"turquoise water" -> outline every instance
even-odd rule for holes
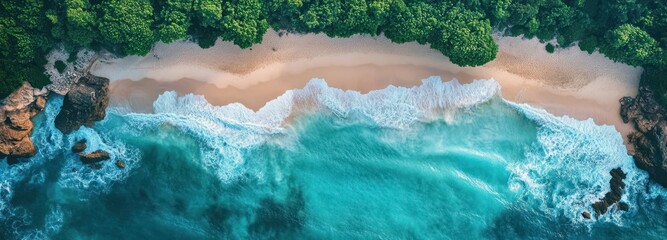
[[[421,86],[409,89],[392,87],[365,95],[329,88],[323,80],[313,80],[304,89],[289,91],[256,113],[238,104],[221,107],[210,106],[201,96],[178,96],[172,92],[164,93],[154,104],[154,114],[131,113],[122,108],[112,108],[104,121],[66,136],[56,131],[51,123],[63,99],[53,95],[45,112],[38,117],[33,138],[39,148],[38,155],[26,163],[14,166],[0,165],[0,239],[435,239],[516,239],[609,238],[662,239],[667,233],[667,190],[647,182],[646,174],[635,168],[625,149],[620,134],[609,126],[597,126],[592,122],[552,116],[541,110],[504,101],[495,80],[479,81],[466,85],[430,78]],[[579,215],[609,190],[610,170],[620,166],[628,173],[626,193],[622,199],[632,207],[628,213],[615,209],[595,220],[585,220]],[[89,150],[104,149],[113,156],[98,171],[83,165],[68,149],[80,138],[88,138]],[[119,171],[114,164],[115,159],[126,161],[127,168]]]

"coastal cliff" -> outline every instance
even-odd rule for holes
[[[31,118],[37,115],[45,106],[48,92],[44,89],[36,89],[26,82],[18,89],[4,100],[0,106],[0,139],[0,157],[8,156],[11,163],[18,157],[29,157],[35,155],[35,147],[29,138],[33,128],[33,124]]]
[[[653,91],[645,87],[640,87],[637,97],[624,97],[620,99],[621,107],[621,117],[625,123],[632,123],[637,131],[628,136],[629,142],[634,148],[634,153],[633,155],[635,163],[639,168],[648,172],[650,179],[667,188],[667,121],[665,117],[665,109],[655,100]]]

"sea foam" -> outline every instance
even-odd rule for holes
[[[436,76],[424,80],[422,85],[410,88],[390,86],[386,89],[373,91],[365,94],[355,91],[346,91],[329,87],[323,79],[313,79],[302,89],[288,91],[281,96],[269,102],[257,112],[237,103],[224,106],[214,106],[208,103],[204,97],[190,94],[180,97],[173,91],[163,93],[153,104],[154,114],[146,114],[132,113],[123,115],[133,129],[129,132],[142,132],[150,129],[155,130],[166,125],[174,126],[199,140],[201,147],[201,162],[224,182],[228,182],[245,173],[244,165],[246,161],[243,153],[264,143],[271,135],[284,133],[284,122],[292,115],[313,112],[328,112],[340,118],[347,118],[353,114],[365,116],[379,126],[393,128],[405,128],[418,121],[427,121],[436,117],[438,110],[457,110],[484,102],[499,94],[500,87],[497,82],[480,80],[467,84],[460,84],[457,80],[443,82]],[[121,114],[122,110],[115,113]]]
[[[423,80],[422,85],[409,88],[392,86],[365,94],[355,91],[345,91],[330,87],[321,79],[313,79],[303,89],[291,90],[269,102],[257,112],[237,103],[224,106],[212,106],[203,96],[191,95],[179,96],[173,91],[163,93],[153,104],[154,114],[128,113],[120,109],[110,109],[107,119],[90,128],[84,127],[66,137],[56,129],[53,122],[62,104],[62,96],[52,96],[35,129],[31,138],[38,147],[37,155],[27,163],[9,167],[3,162],[0,167],[0,219],[20,215],[20,210],[10,205],[15,183],[23,180],[47,161],[56,159],[63,161],[58,180],[58,188],[79,190],[95,193],[106,193],[112,184],[124,179],[141,164],[141,152],[124,141],[122,136],[129,135],[140,137],[147,132],[170,128],[178,129],[198,142],[201,165],[224,183],[231,183],[248,174],[246,154],[277,135],[286,135],[290,117],[313,112],[329,114],[341,120],[363,117],[379,127],[405,129],[417,123],[441,119],[494,99],[501,99],[500,86],[495,80],[477,80],[465,85],[455,80],[444,82],[436,76]],[[590,205],[609,191],[610,170],[620,166],[629,175],[625,181],[628,187],[622,200],[633,206],[643,199],[666,195],[662,189],[653,187],[646,194],[647,175],[636,168],[627,154],[620,134],[610,126],[598,126],[592,120],[580,121],[567,117],[556,117],[542,110],[504,100],[506,105],[538,125],[537,142],[530,146],[524,160],[512,162],[499,158],[512,174],[508,187],[513,191],[521,192],[538,201],[542,210],[556,216],[563,216],[575,222],[581,222],[580,212],[591,210]],[[81,164],[77,155],[69,151],[72,145],[82,138],[88,139],[88,152],[99,149],[110,152],[112,160],[103,162],[102,169],[95,171]],[[62,223],[63,214],[59,205],[55,205],[45,220],[49,225],[35,231],[56,232]],[[603,216],[602,220],[622,224],[621,212],[612,209],[610,214]],[[126,170],[117,170],[113,160],[122,160],[128,164]],[[491,188],[461,173],[460,177],[487,189]],[[42,172],[38,172],[31,182],[42,183]],[[255,173],[255,177],[261,179],[261,173]]]
[[[302,89],[288,91],[256,112],[238,104],[215,106],[208,103],[204,97],[190,94],[180,97],[174,92],[165,92],[153,104],[155,114],[126,114],[135,120],[133,124],[156,127],[162,124],[171,124],[196,137],[203,146],[201,152],[203,163],[223,181],[229,182],[244,173],[245,152],[264,143],[270,135],[283,133],[285,121],[291,115],[312,112],[327,112],[342,119],[360,115],[370,120],[378,126],[392,128],[406,128],[419,121],[428,121],[438,118],[447,118],[448,112],[461,110],[500,97],[500,86],[495,80],[478,80],[468,84],[461,84],[456,80],[444,82],[439,77],[431,77],[424,80],[422,85],[410,88],[392,86],[365,94],[355,91],[346,91],[329,87],[323,79],[313,79]],[[627,153],[620,134],[611,126],[598,126],[592,120],[580,121],[567,117],[556,117],[542,110],[525,105],[504,101],[507,105],[521,113],[538,125],[538,142],[531,146],[524,161],[509,164],[508,169],[515,175],[509,186],[527,186],[526,192],[540,201],[542,209],[555,215],[563,215],[575,221],[581,221],[580,212],[591,211],[590,205],[602,198],[609,189],[610,170],[621,166],[627,173],[627,193],[622,200],[632,204],[636,202],[635,197],[647,183],[647,176],[635,167]],[[619,213],[613,211],[602,219],[610,221],[619,219]]]
[[[587,222],[579,215],[585,211],[592,211],[591,205],[603,198],[606,193],[610,191],[609,181],[611,177],[609,171],[620,166],[626,174],[626,191],[621,200],[633,205],[637,203],[636,197],[643,193],[648,183],[648,177],[646,173],[637,169],[627,151],[620,133],[612,126],[597,126],[592,119],[580,121],[567,116],[556,117],[541,109],[537,109],[525,104],[518,104],[506,101],[508,105],[523,113],[527,118],[537,123],[538,127],[538,142],[531,146],[524,161],[515,162],[509,165],[515,176],[512,181],[522,181],[529,186],[527,190],[532,196],[540,200],[542,209],[556,216],[561,214],[577,222]],[[600,220],[620,223],[622,211],[613,210],[602,216]],[[631,207],[632,212],[637,207]]]

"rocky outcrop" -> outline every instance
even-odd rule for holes
[[[634,147],[634,152],[633,156],[636,165],[649,173],[650,179],[667,188],[667,122],[665,118],[665,110],[655,99],[651,90],[645,87],[641,87],[638,94],[635,98],[629,97],[624,97],[620,100],[621,104],[621,117],[625,123],[633,123],[637,131],[628,136],[629,141]]]
[[[61,131],[66,134],[74,131],[78,129],[82,126],[92,126],[95,122],[103,119],[106,114],[106,108],[109,103],[108,90],[109,92],[109,80],[105,78],[94,76],[89,74],[80,78],[77,83],[70,87],[69,92],[66,94],[61,111],[55,119],[55,126]]]
[[[613,205],[618,203],[619,209],[626,211],[629,209],[629,205],[620,201],[626,184],[622,180],[626,178],[626,175],[621,168],[615,168],[610,171],[610,174],[612,177],[609,183],[611,190],[605,194],[605,196],[597,202],[592,205],[593,209],[595,210],[596,216],[598,216],[606,213],[609,207]]]
[[[115,163],[118,168],[123,169],[126,167],[125,163],[123,161],[119,160],[117,160],[116,163]]]
[[[105,109],[108,104],[108,79],[101,78],[86,74],[98,57],[94,51],[85,50],[78,53],[76,62],[64,73],[59,73],[54,67],[54,61],[59,60],[64,61],[70,55],[61,49],[48,54],[49,63],[45,67],[52,83],[41,89],[32,88],[28,82],[0,102],[0,158],[7,157],[7,161],[11,163],[18,163],[23,162],[23,158],[35,155],[35,146],[29,139],[33,126],[31,119],[45,108],[49,91],[65,96],[64,102],[61,113],[57,116],[56,125],[60,130],[66,133],[76,130],[82,125],[89,126],[105,117]]]
[[[84,139],[83,139],[74,144],[72,148],[71,147],[72,152],[76,153],[80,153],[84,151],[87,147],[87,141]]]
[[[87,154],[81,153],[79,155],[81,161],[86,164],[91,164],[99,162],[110,159],[110,157],[109,153],[102,150],[97,150],[95,151]]]
[[[44,91],[32,88],[33,87],[27,82],[4,100],[0,105],[0,157],[8,156],[9,161],[13,163],[18,163],[17,158],[24,157],[29,157],[34,155],[36,150],[34,145],[29,138],[33,128],[33,124],[31,118],[38,114],[44,108],[46,104],[47,91]]]
[[[582,217],[586,219],[591,219],[591,214],[589,212],[585,211],[582,213]]]

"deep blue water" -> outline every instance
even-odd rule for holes
[[[63,137],[53,126],[52,121],[62,103],[62,97],[52,96],[46,111],[37,118],[33,139],[38,147],[38,155],[27,162],[14,166],[0,165],[0,239],[418,239],[663,239],[667,234],[667,190],[647,182],[647,174],[635,168],[619,134],[611,126],[597,126],[592,122],[552,116],[544,111],[502,100],[496,81],[479,81],[468,85],[429,79],[422,86],[410,89],[392,87],[365,95],[329,88],[322,80],[315,80],[303,89],[288,92],[256,113],[238,104],[221,107],[210,106],[203,97],[189,95],[181,97],[172,92],[164,93],[154,104],[154,114],[131,113],[122,108],[111,108],[106,120]],[[609,190],[610,170],[620,166],[628,175],[626,193],[622,199],[631,205],[629,213],[612,207],[610,212],[594,220],[583,219],[580,215]],[[98,171],[84,165],[68,150],[80,138],[88,139],[89,151],[104,149],[113,155]],[[125,161],[128,168],[120,170],[113,163],[118,159]]]

